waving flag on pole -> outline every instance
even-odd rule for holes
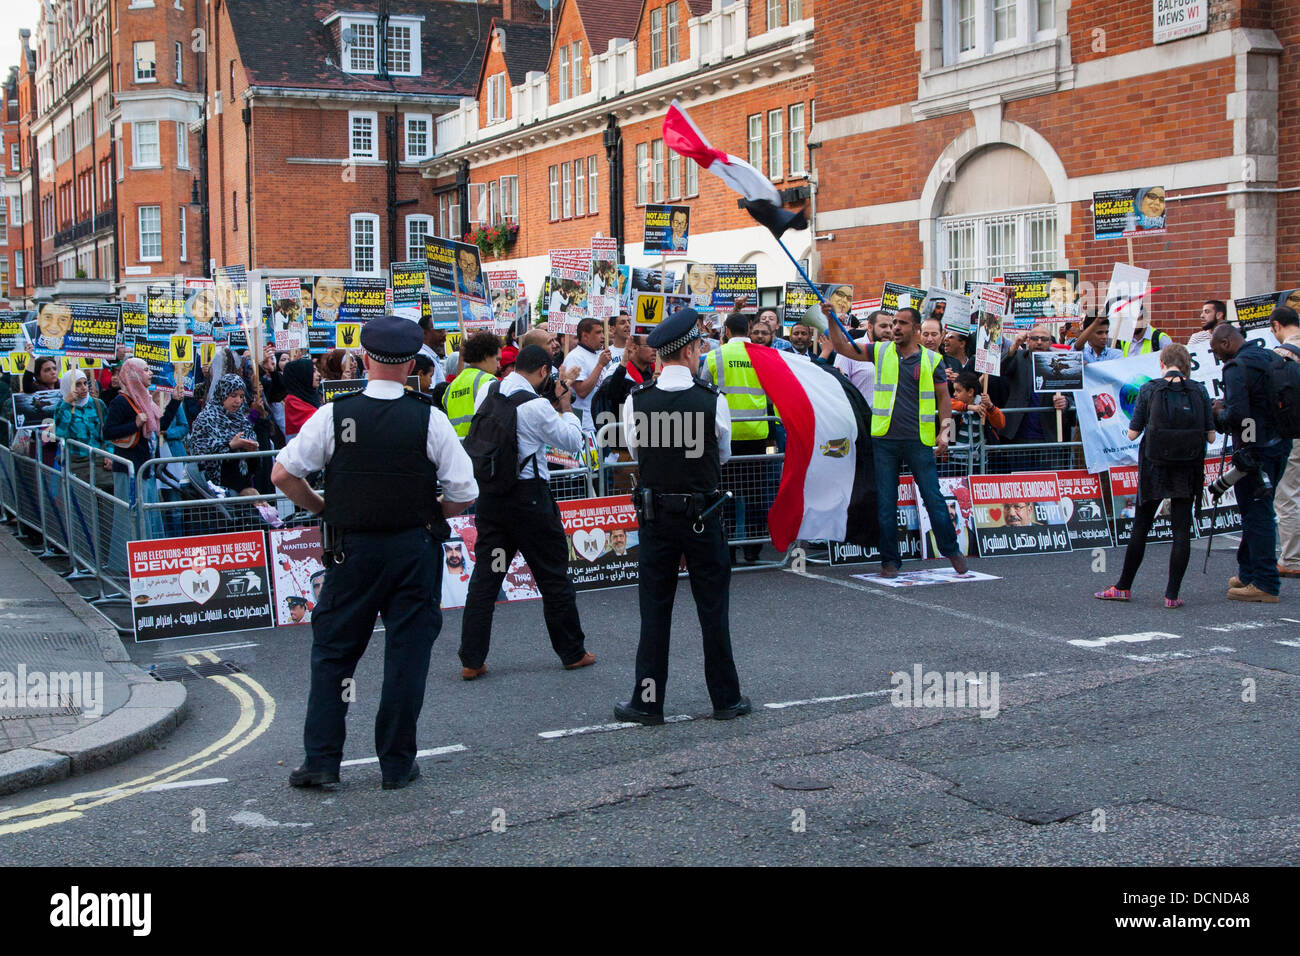
[[[675,99],[668,110],[663,123],[663,138],[668,147],[678,154],[693,160],[702,168],[720,178],[734,191],[744,197],[743,205],[753,218],[771,231],[777,239],[788,229],[807,229],[807,221],[802,212],[791,212],[783,209],[780,194],[767,176],[744,160],[714,148]]]
[[[844,541],[848,515],[857,475],[857,444],[860,439],[857,417],[837,377],[805,360],[771,348],[748,343],[746,351],[762,388],[777,409],[786,431],[787,443],[780,487],[768,514],[769,533],[776,549],[785,550],[795,539]]]

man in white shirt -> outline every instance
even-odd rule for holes
[[[565,358],[561,377],[572,377],[574,397],[572,401],[573,411],[579,416],[582,429],[594,430],[590,412],[591,398],[611,357],[610,351],[604,348],[604,333],[602,321],[589,317],[581,320],[577,328],[578,345],[573,348]]]
[[[571,670],[595,664],[595,656],[587,651],[576,604],[576,591],[568,576],[569,546],[559,513],[548,484],[549,472],[545,456],[547,446],[579,456],[584,450],[584,434],[570,406],[569,389],[563,381],[557,382],[555,407],[537,393],[551,377],[550,357],[542,347],[530,344],[519,351],[513,371],[497,384],[481,389],[475,399],[476,415],[491,413],[484,403],[508,401],[516,406],[517,480],[506,490],[481,489],[476,514],[475,564],[466,599],[459,652],[463,680],[473,680],[485,673],[494,606],[514,554],[522,553],[541,592],[546,626],[554,649],[565,668]],[[474,438],[473,424],[467,443]]]
[[[331,788],[338,784],[348,698],[339,691],[352,677],[381,611],[385,625],[385,677],[376,720],[376,744],[384,789],[402,789],[419,775],[416,757],[416,723],[423,703],[430,653],[443,621],[438,601],[442,560],[440,543],[451,536],[446,518],[463,512],[479,493],[471,465],[445,415],[425,396],[403,388],[421,346],[420,327],[406,319],[387,315],[367,322],[360,333],[368,382],[365,389],[320,407],[277,457],[271,479],[295,504],[325,518],[325,581],[312,615],[311,683],[304,729],[305,761],[290,776],[291,786]],[[304,481],[306,474],[325,470],[325,499]]]
[[[1210,341],[1214,328],[1226,320],[1226,303],[1221,300],[1205,300],[1200,313],[1201,329],[1190,337],[1187,344],[1189,348],[1196,347],[1209,348]]]

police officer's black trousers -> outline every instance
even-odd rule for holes
[[[568,575],[568,545],[558,510],[545,480],[520,480],[509,498],[481,495],[476,506],[475,519],[477,538],[474,550],[475,565],[468,588],[463,618],[459,655],[464,667],[481,668],[488,654],[494,607],[510,562],[516,553],[522,554],[542,595],[544,618],[552,645],[564,665],[576,663],[587,651],[576,602],[576,591]]]
[[[685,558],[703,640],[706,684],[715,709],[733,706],[740,700],[739,680],[733,659],[729,629],[729,585],[731,573],[727,541],[719,510],[708,518],[700,535],[693,530],[694,519],[683,515],[659,515],[641,526],[639,541],[639,595],[641,626],[636,662],[636,683],[631,701],[632,706],[661,715],[668,672],[670,628],[681,556]]]
[[[376,689],[343,685],[351,677],[371,638],[377,615],[382,616],[385,632],[384,673],[375,727],[375,746],[384,780],[406,780],[416,754],[416,724],[423,704],[431,649],[440,629],[441,548],[424,527],[393,533],[346,533],[341,535],[342,564],[328,564],[320,601],[312,614],[311,684],[304,733],[306,768],[316,771],[337,771],[342,756],[348,700],[367,693],[372,699]]]

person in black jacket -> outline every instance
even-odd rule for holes
[[[1278,436],[1269,399],[1269,367],[1277,359],[1257,341],[1247,343],[1236,327],[1225,324],[1216,327],[1211,338],[1211,349],[1223,364],[1224,398],[1213,403],[1215,429],[1232,435],[1233,467],[1246,473],[1234,487],[1243,523],[1238,553],[1238,575],[1230,579],[1227,595],[1232,600],[1276,604],[1281,587],[1276,561],[1277,534],[1273,496],[1293,443]]]
[[[1171,504],[1173,539],[1165,598],[1166,609],[1182,606],[1179,590],[1190,556],[1193,506],[1204,487],[1204,446],[1189,460],[1171,460],[1163,449],[1181,439],[1197,444],[1192,436],[1173,436],[1168,430],[1171,424],[1163,419],[1164,392],[1169,389],[1184,392],[1198,423],[1196,429],[1205,442],[1213,442],[1216,436],[1209,397],[1203,385],[1190,379],[1190,352],[1180,344],[1169,344],[1160,353],[1161,379],[1145,383],[1139,392],[1128,432],[1129,440],[1144,436],[1139,448],[1139,483],[1136,512],[1121,574],[1116,584],[1094,595],[1099,599],[1129,601],[1131,585],[1144,556],[1147,537],[1161,501],[1168,498]]]

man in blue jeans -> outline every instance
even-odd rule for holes
[[[939,483],[936,458],[944,456],[953,432],[949,391],[941,355],[922,347],[919,340],[921,319],[915,308],[901,308],[892,319],[893,340],[859,347],[849,341],[834,322],[829,325],[830,338],[836,352],[849,358],[874,362],[876,373],[871,399],[871,429],[880,531],[881,575],[891,579],[899,574],[897,487],[902,464],[906,462],[929,516],[937,547],[960,575],[967,572],[967,561],[962,554]]]
[[[1239,573],[1229,581],[1228,599],[1245,602],[1278,603],[1281,583],[1276,560],[1277,533],[1274,506],[1274,492],[1284,470],[1293,442],[1279,437],[1269,400],[1268,371],[1275,358],[1257,341],[1247,343],[1237,328],[1223,323],[1215,328],[1211,338],[1211,349],[1224,364],[1222,371],[1224,398],[1213,403],[1216,430],[1232,435],[1233,466],[1245,472],[1234,488],[1243,523],[1238,554]]]

